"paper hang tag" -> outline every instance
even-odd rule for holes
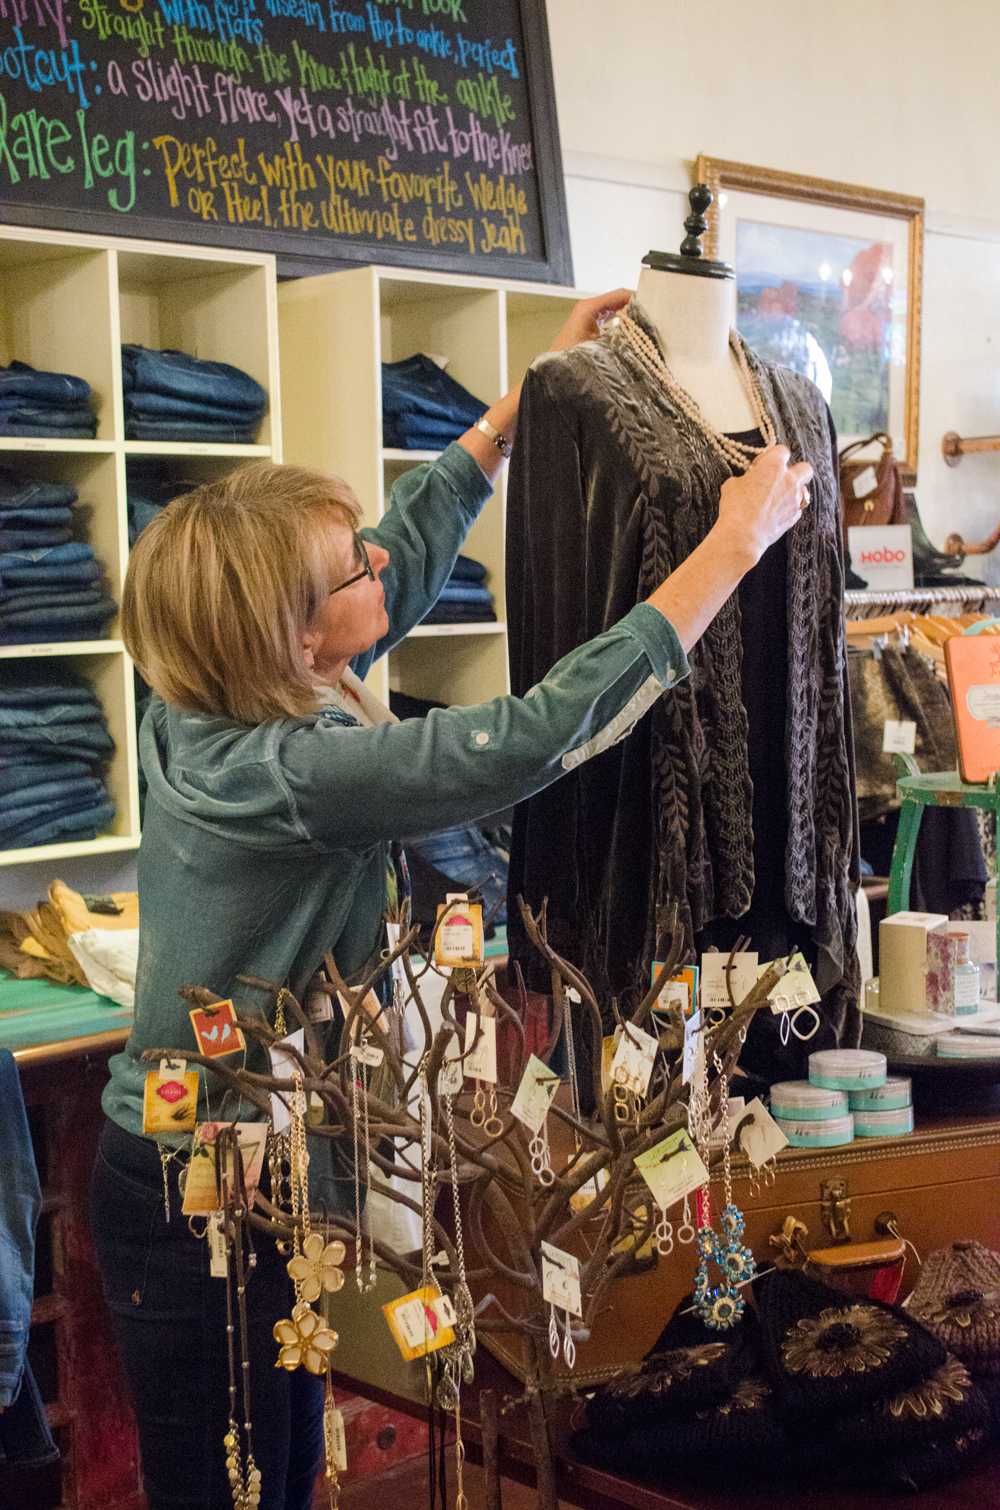
[[[404,993],[408,992],[408,982],[402,955],[393,961],[391,968],[391,973],[393,981]],[[387,942],[390,953],[398,947],[402,931],[400,923],[387,921],[386,924]]]
[[[218,1003],[193,1009],[188,1013],[200,1053],[209,1058],[223,1057],[233,1053],[243,1052],[246,1046],[243,1035],[236,1022],[235,1007],[230,999]]]
[[[181,1211],[186,1215],[206,1215],[219,1210],[219,1184],[217,1176],[218,1160],[216,1142],[221,1129],[231,1124],[216,1122],[197,1123],[186,1175]],[[260,1180],[266,1144],[267,1126],[264,1122],[254,1123],[236,1123],[235,1127],[243,1170],[243,1181],[248,1198],[251,1202]],[[235,1170],[230,1170],[230,1185],[236,1190]]]
[[[542,1266],[542,1284],[543,1298],[549,1303],[578,1317],[582,1317],[582,1302],[579,1258],[544,1241],[541,1244]]]
[[[305,1012],[310,1024],[317,1025],[333,1019],[333,1002],[331,994],[327,991],[316,988],[308,990],[305,999]]]
[[[560,1079],[533,1053],[528,1061],[511,1108],[512,1115],[535,1134],[540,1132],[560,1083]]]
[[[808,965],[800,952],[796,952],[786,960],[786,972],[770,991],[768,998],[772,1013],[778,1015],[821,1002],[821,997]],[[758,968],[760,977],[772,967],[769,963]]]
[[[877,485],[877,475],[874,465],[869,465],[857,474],[852,482],[852,489],[855,499],[861,499],[873,491]]]
[[[210,1260],[210,1277],[225,1278],[228,1272],[227,1252],[224,1231],[224,1217],[222,1211],[214,1211],[209,1216],[206,1233]]]
[[[570,1195],[570,1205],[574,1213],[578,1213],[587,1207],[601,1192],[608,1183],[610,1178],[607,1169],[600,1169],[595,1176],[589,1179],[576,1191]]]
[[[730,1141],[737,1125],[746,1110],[746,1102],[744,1097],[730,1097],[728,1103],[728,1115],[721,1118],[711,1132],[709,1139],[709,1146],[712,1151],[725,1148],[728,1130]]]
[[[683,1016],[690,1016],[697,1007],[699,987],[699,966],[693,965],[684,968],[665,982],[654,1006],[654,1011],[662,1011],[679,1010]],[[653,961],[650,984],[654,984],[664,962]]]
[[[438,905],[434,947],[435,963],[445,968],[476,968],[482,964],[484,940],[482,904],[469,902],[465,897],[453,898],[450,894],[444,905]]]
[[[898,753],[915,754],[916,724],[913,720],[886,720],[883,729],[883,740],[882,751],[887,754]]]
[[[348,1465],[345,1424],[343,1414],[339,1408],[333,1407],[329,1412],[327,1418],[329,1423],[330,1441],[330,1448],[334,1466],[339,1473],[346,1472]]]
[[[404,1359],[410,1361],[449,1345],[455,1341],[455,1312],[450,1300],[433,1286],[427,1285],[386,1304],[382,1308],[391,1332]]]
[[[304,1030],[300,1028],[271,1046],[269,1051],[272,1075],[276,1078],[289,1080],[300,1067],[285,1046],[291,1047],[302,1054],[304,1047]],[[291,1114],[286,1102],[290,1102],[292,1091],[271,1094],[271,1111],[273,1131],[277,1134],[283,1132],[290,1124]]]
[[[464,1078],[464,1069],[461,1057],[462,1045],[457,1035],[453,1034],[446,1046],[445,1055],[439,1071],[437,1089],[439,1095],[455,1096],[462,1093]]]
[[[199,1072],[186,1070],[186,1061],[161,1059],[158,1070],[148,1072],[145,1078],[143,1104],[143,1132],[147,1135],[192,1132],[195,1126],[199,1083]]]
[[[688,1194],[708,1182],[709,1173],[693,1145],[687,1132],[680,1129],[633,1160],[635,1167],[643,1178],[659,1208],[665,1211]]]
[[[745,1109],[744,1118],[752,1119],[743,1123],[734,1134],[737,1147],[744,1153],[755,1168],[760,1168],[770,1158],[788,1145],[788,1139],[768,1112],[759,1098],[755,1098]]]
[[[640,1097],[646,1096],[659,1045],[658,1038],[631,1024],[624,1024],[620,1030],[611,1066],[611,1082]]]
[[[371,1068],[378,1068],[384,1061],[384,1052],[382,1047],[367,1041],[353,1045],[350,1052],[352,1057],[359,1063]]]
[[[704,1043],[701,1012],[699,1012],[685,1022],[682,1061],[682,1085],[687,1085],[697,1076],[704,1061]]]
[[[730,1010],[731,1004],[726,982],[726,971],[730,956],[722,951],[703,954],[701,960],[701,1002],[703,1010]],[[754,987],[758,978],[758,954],[754,951],[744,951],[734,955],[730,979],[734,1001],[739,1005]]]
[[[465,1048],[467,1056],[463,1061],[464,1076],[496,1084],[497,1078],[496,1019],[488,1017],[478,1017],[474,1014],[468,1014],[465,1026]],[[481,1030],[477,1036],[477,1027]]]

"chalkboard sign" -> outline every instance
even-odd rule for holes
[[[285,272],[316,271],[325,264],[374,261],[565,282],[572,278],[544,0],[0,0],[0,215],[21,224],[275,251]]]

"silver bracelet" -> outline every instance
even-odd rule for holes
[[[507,437],[484,417],[478,421],[475,428],[489,440],[505,458],[511,456],[511,444]]]

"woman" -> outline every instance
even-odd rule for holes
[[[523,799],[624,736],[657,697],[687,673],[686,655],[744,575],[799,516],[812,470],[776,446],[723,488],[718,522],[692,556],[617,626],[565,657],[527,697],[435,712],[400,724],[361,688],[359,677],[424,617],[450,573],[457,551],[490,493],[502,459],[495,438],[514,435],[518,396],[514,390],[435,462],[404,474],[379,527],[358,535],[358,504],[345,484],[294,467],[252,466],[176,500],[144,531],[131,557],[123,604],[124,641],[156,693],[139,738],[148,790],[138,872],[142,923],[134,1033],[112,1065],[93,1191],[94,1230],[104,1282],[138,1417],[147,1497],[151,1510],[229,1510],[222,1446],[228,1407],[224,1285],[209,1276],[209,1255],[180,1215],[175,1177],[189,1139],[141,1137],[145,1048],[194,1046],[179,987],[194,982],[233,998],[241,1015],[264,1014],[271,995],[239,983],[240,974],[286,984],[301,997],[327,949],[350,977],[382,947],[389,841],[462,824]],[[290,1283],[274,1244],[262,1242],[247,1296],[255,1455],[263,1476],[263,1510],[306,1510],[321,1450],[319,1380],[275,1369],[272,1325],[291,1309]],[[314,1201],[347,1210],[353,1195],[352,1173],[336,1165],[336,1146],[318,1140],[310,1169]],[[620,292],[578,304],[553,349],[595,336],[599,318],[628,299]],[[210,1077],[203,1077],[199,1118],[238,1114]]]

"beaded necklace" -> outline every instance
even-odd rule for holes
[[[708,421],[696,400],[678,381],[656,345],[639,324],[628,315],[622,314],[610,322],[608,328],[619,330],[643,366],[665,389],[675,407],[703,432],[713,449],[734,472],[743,472],[761,452],[777,442],[777,433],[758,384],[749,366],[744,345],[735,331],[730,332],[729,343],[734,355],[759,428],[764,438],[763,446],[748,445],[716,430]]]

